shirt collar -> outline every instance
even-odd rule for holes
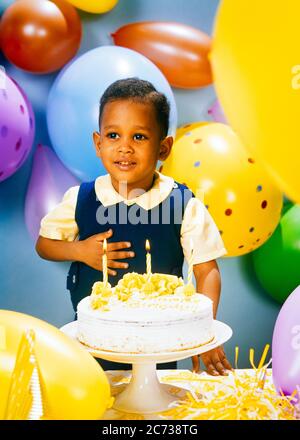
[[[112,184],[110,175],[99,176],[95,182],[95,190],[98,200],[106,207],[114,205],[123,201],[128,206],[135,204],[135,203],[145,210],[149,210],[160,204],[164,200],[168,197],[174,186],[174,179],[164,175],[155,170],[155,178],[154,183],[150,190],[130,199],[123,198],[114,188]]]

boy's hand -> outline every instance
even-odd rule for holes
[[[222,346],[221,346],[200,355],[203,362],[206,368],[208,374],[215,376],[221,375],[225,376],[229,374],[227,370],[232,370],[232,367],[227,359],[224,351]],[[199,372],[200,367],[199,356],[197,355],[192,357],[193,368],[193,372]]]
[[[103,240],[112,237],[113,233],[111,229],[103,233],[96,234],[84,240],[78,242],[79,250],[79,261],[80,261],[97,270],[102,270],[103,242]],[[131,247],[131,243],[127,242],[115,242],[111,243],[107,242],[107,253],[108,275],[117,275],[116,271],[111,269],[120,268],[126,269],[128,267],[128,263],[124,263],[116,260],[126,259],[134,257],[134,252],[128,251],[121,251],[121,249],[125,249]]]

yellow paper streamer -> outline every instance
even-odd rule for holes
[[[239,347],[235,347],[235,367],[237,370],[238,366],[238,362],[239,352]]]
[[[180,420],[184,419],[189,420],[296,420],[296,409],[291,403],[293,396],[288,397],[278,395],[273,385],[269,384],[266,387],[267,370],[268,364],[264,365],[270,345],[266,345],[257,368],[255,365],[254,358],[254,349],[250,349],[249,355],[249,359],[254,371],[237,374],[232,374],[233,384],[228,384],[221,380],[217,381],[213,378],[210,382],[208,377],[200,377],[195,373],[187,373],[164,377],[164,382],[169,380],[179,382],[184,380],[201,383],[202,381],[203,386],[197,388],[198,395],[194,392],[188,392],[184,399],[177,402],[172,409],[164,412],[162,416],[167,419]],[[235,357],[235,364],[237,365],[239,350],[236,346]]]
[[[264,349],[263,353],[258,366],[258,369],[261,369],[263,366],[265,362],[270,346],[271,345],[267,344],[266,345]]]

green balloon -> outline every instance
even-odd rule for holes
[[[284,206],[282,218],[273,234],[265,244],[252,253],[253,259],[254,267],[258,280],[266,291],[278,302],[283,303],[289,295],[300,283],[300,205],[294,205],[288,204]]]

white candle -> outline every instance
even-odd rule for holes
[[[146,255],[146,265],[147,279],[149,282],[151,275],[151,262],[150,245],[149,240],[146,240],[146,244],[145,247],[147,252]]]
[[[104,239],[103,244],[103,251],[102,262],[103,280],[104,286],[105,288],[108,282],[108,276],[107,259],[107,241],[108,240]]]

